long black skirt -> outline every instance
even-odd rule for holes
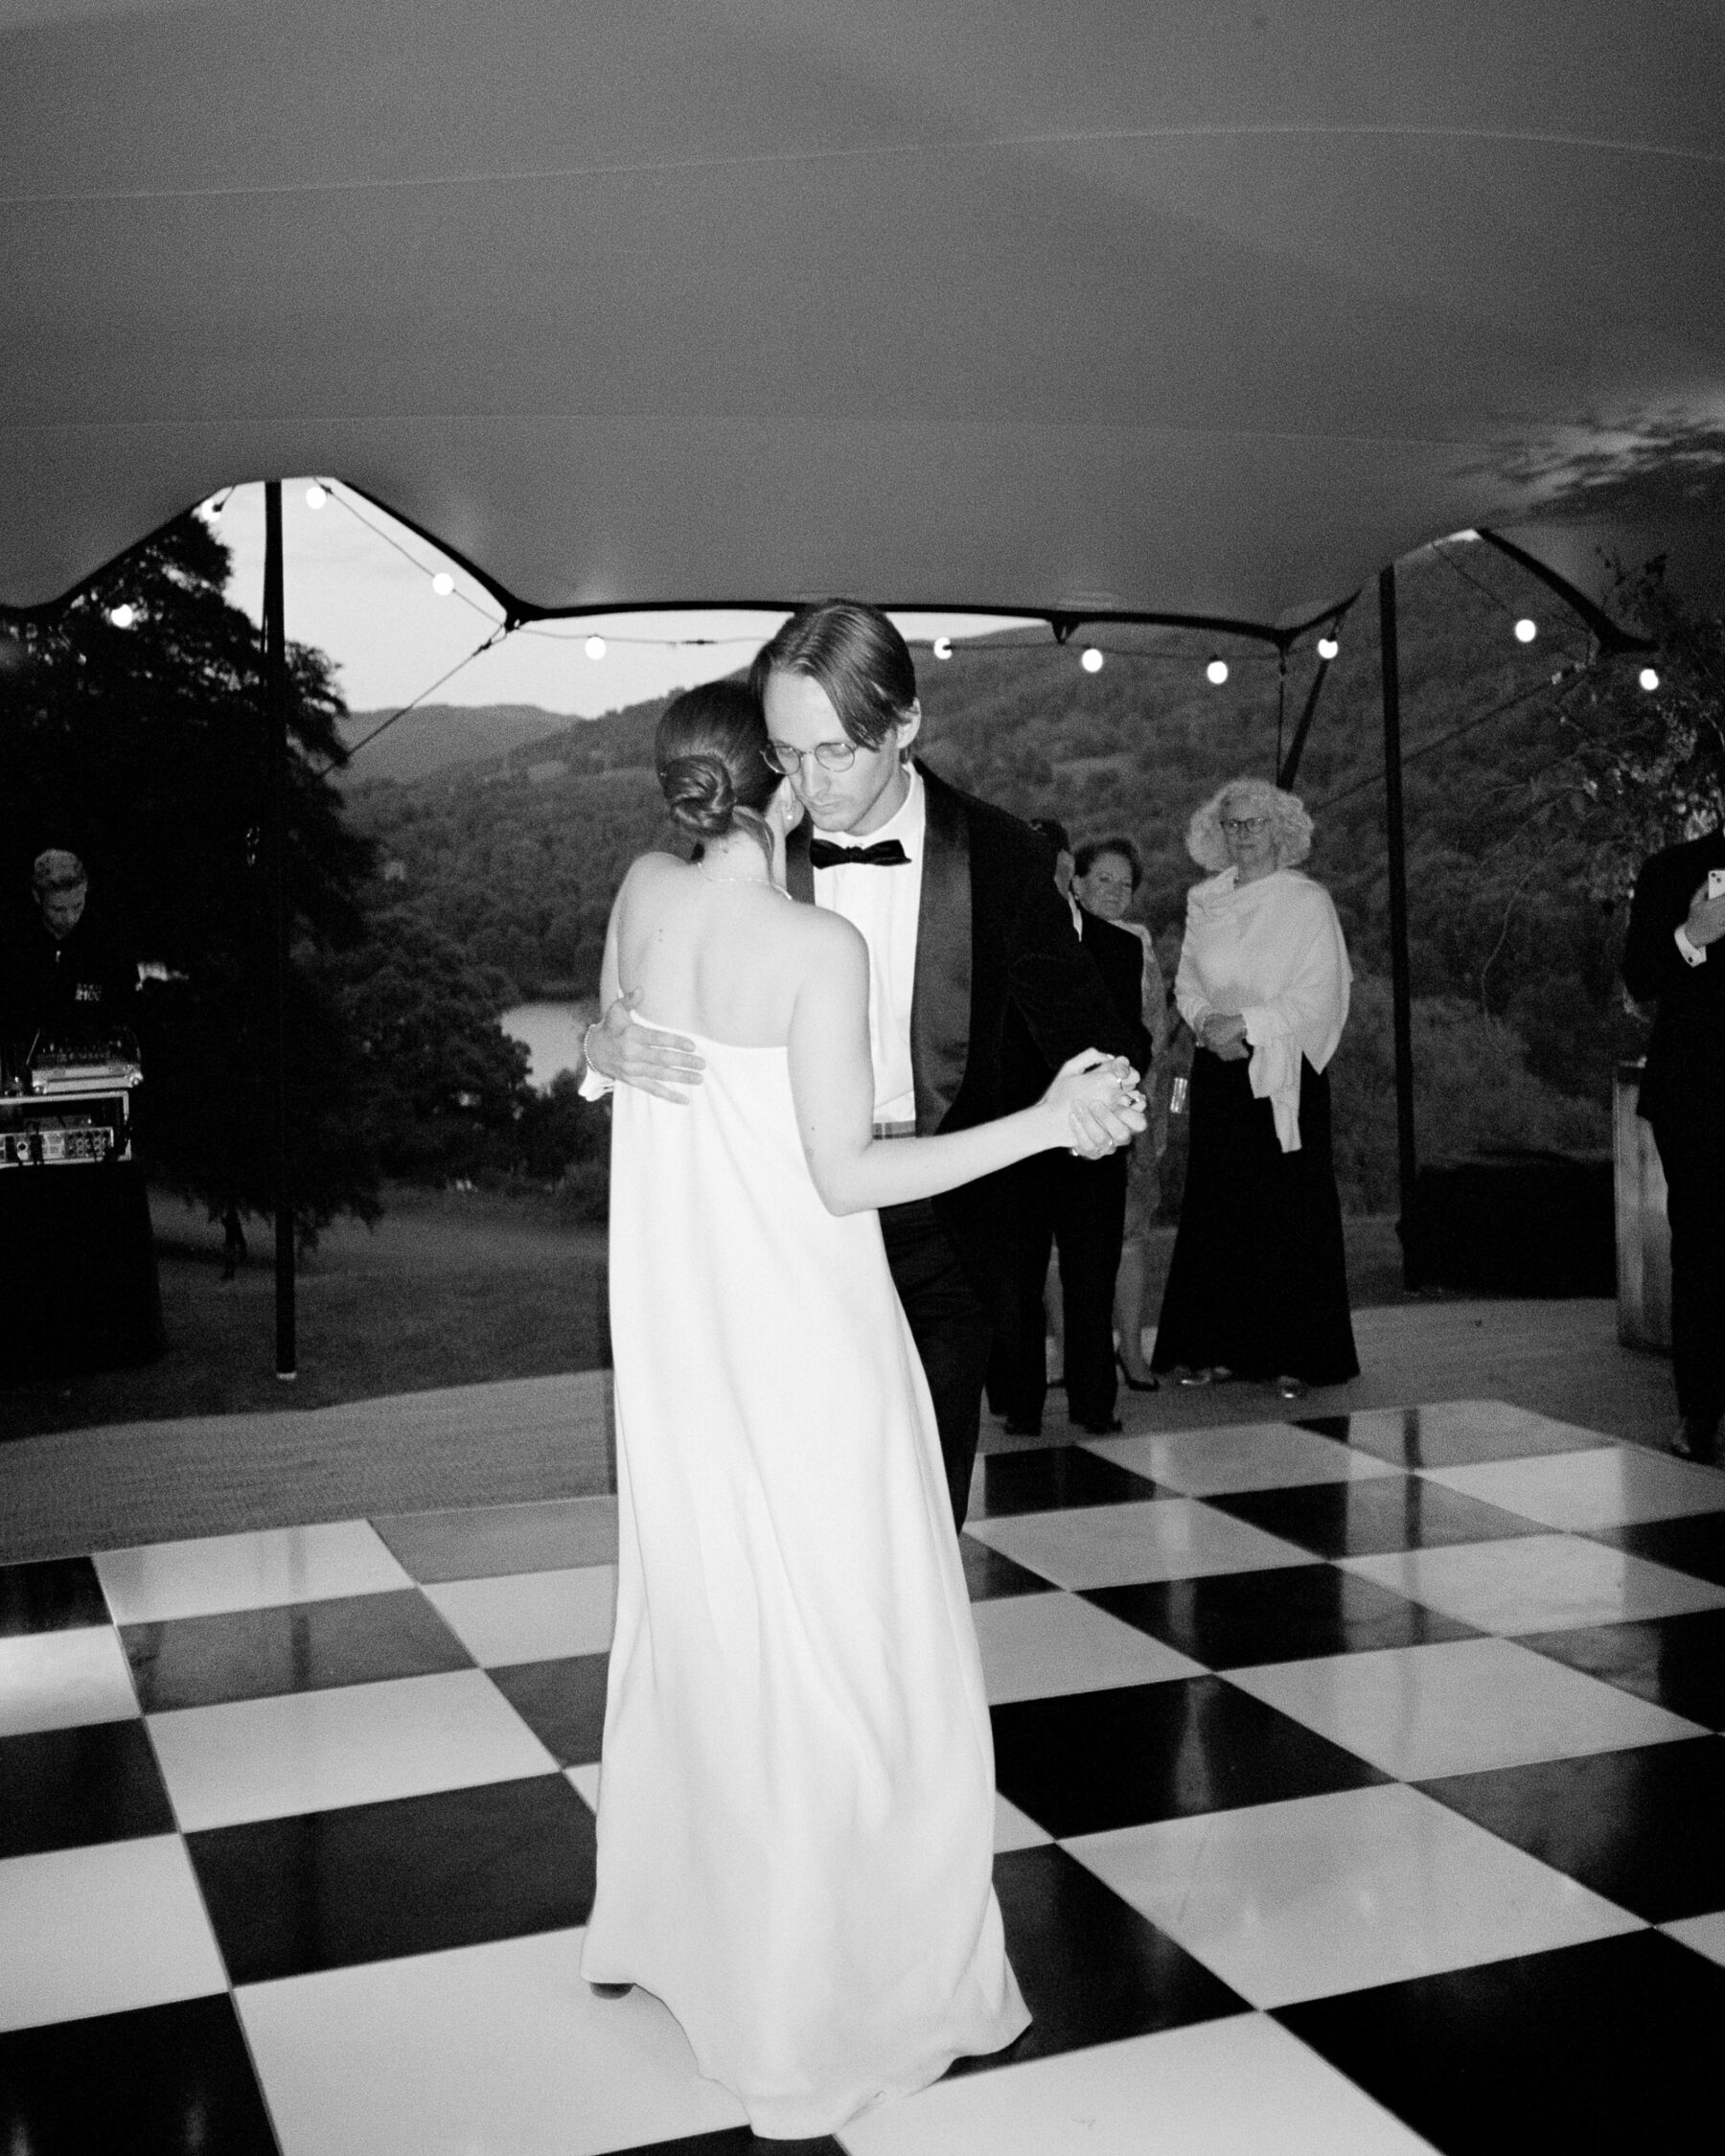
[[[1252,1095],[1248,1061],[1227,1062],[1201,1048],[1194,1057],[1189,1098],[1189,1157],[1178,1232],[1162,1306],[1152,1365],[1159,1373],[1179,1366],[1224,1366],[1248,1377],[1296,1376],[1315,1385],[1343,1383],[1360,1372],[1349,1315],[1341,1213],[1334,1174],[1328,1079],[1302,1059],[1300,1109],[1300,1150],[1283,1154],[1276,1137],[1271,1103]]]

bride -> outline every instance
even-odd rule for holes
[[[1131,1071],[1094,1056],[1073,1058],[1037,1106],[980,1128],[921,1139],[875,1139],[863,939],[839,915],[791,902],[783,886],[784,838],[803,812],[767,758],[760,708],[741,684],[721,682],[676,699],[657,731],[658,776],[674,823],[699,842],[693,863],[656,852],[633,862],[614,902],[604,958],[603,1003],[626,994],[643,1021],[696,1037],[705,1080],[683,1106],[625,1087],[614,1100],[610,1250],[621,1544],[598,1819],[598,1879],[582,1972],[598,1988],[640,1984],[678,2016],[702,2074],[735,2092],[758,2135],[791,2140],[829,2133],[870,2103],[927,2085],[961,2054],[999,2051],[1027,2026],[992,1887],[993,1753],[981,1676],[928,1388],[887,1270],[876,1208],[933,1195],[1074,1138],[1070,1110],[1086,1102],[1139,1115]]]

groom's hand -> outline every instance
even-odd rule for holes
[[[688,1038],[637,1024],[630,1017],[642,993],[638,989],[611,1002],[600,1021],[589,1027],[585,1040],[588,1063],[595,1071],[614,1084],[629,1085],[674,1103],[684,1104],[688,1095],[677,1088],[701,1085],[705,1064]]]
[[[1104,1158],[1130,1142],[1146,1128],[1146,1118],[1140,1108],[1127,1107],[1110,1108],[1095,1104],[1073,1104],[1070,1117],[1073,1137],[1072,1152],[1078,1157],[1094,1160]],[[1139,1079],[1121,1059],[1116,1059],[1124,1081],[1136,1089]]]

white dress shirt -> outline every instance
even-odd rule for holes
[[[907,865],[842,866],[813,871],[814,902],[850,921],[865,938],[869,956],[869,1031],[875,1088],[874,1120],[879,1123],[914,1121],[916,1111],[910,1035],[926,816],[925,793],[920,776],[911,766],[906,801],[886,823],[863,835],[831,834],[831,843],[861,847],[896,839],[905,848]]]

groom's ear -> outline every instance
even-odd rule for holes
[[[920,730],[922,720],[920,700],[914,700],[905,714],[895,722],[897,743],[901,761],[908,761],[910,747]]]

